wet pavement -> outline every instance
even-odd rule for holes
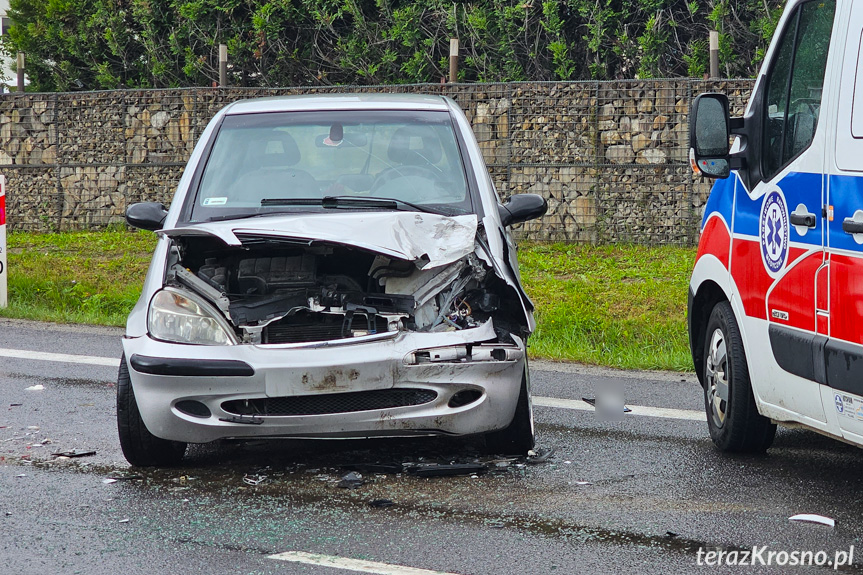
[[[4,572],[19,574],[88,573],[349,573],[341,568],[284,562],[269,557],[276,553],[298,551],[457,574],[540,573],[772,573],[833,571],[832,567],[698,566],[699,550],[741,551],[764,547],[776,552],[823,551],[829,559],[855,545],[855,564],[838,572],[863,572],[863,497],[859,492],[863,451],[806,431],[781,429],[767,457],[723,457],[712,448],[704,422],[629,415],[619,422],[599,421],[593,412],[536,406],[538,447],[555,450],[547,462],[531,465],[524,461],[482,456],[477,439],[221,442],[191,448],[182,467],[171,469],[131,469],[123,459],[116,436],[114,400],[116,368],[0,357],[0,561]],[[628,404],[689,410],[701,410],[701,394],[693,375],[617,371],[536,361],[532,365],[533,394],[537,397],[579,399],[610,385],[622,386]],[[0,320],[0,348],[119,358],[120,330]],[[487,472],[455,477],[419,477],[412,471],[431,463],[481,463]],[[836,528],[788,522],[796,513],[815,513],[835,518]],[[362,484],[351,490],[338,485],[348,472],[360,473]],[[51,454],[73,450],[96,451],[95,455],[66,459]]]

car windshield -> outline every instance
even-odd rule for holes
[[[216,220],[297,211],[321,211],[329,209],[372,210],[390,209],[419,210],[452,215],[473,212],[461,155],[448,112],[409,111],[321,111],[265,113],[225,116],[204,167],[190,213],[190,221]]]

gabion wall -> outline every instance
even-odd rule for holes
[[[523,240],[607,243],[618,242],[693,245],[710,184],[692,175],[688,162],[688,113],[693,96],[706,91],[722,91],[730,96],[734,115],[741,115],[753,81],[640,80],[603,82],[483,84],[266,89],[218,88],[42,94],[0,95],[0,173],[6,174],[8,224],[12,230],[48,231],[94,229],[121,222],[127,205],[140,201],[158,200],[168,204],[199,134],[218,109],[237,99],[279,95],[344,92],[404,92],[442,94],[455,99],[470,119],[501,198],[524,192],[543,194],[549,201],[549,213],[542,219],[524,224],[518,233]]]

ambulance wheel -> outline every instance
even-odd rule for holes
[[[729,303],[724,301],[714,307],[707,325],[704,358],[704,396],[710,437],[717,448],[722,452],[761,453],[767,450],[773,442],[776,426],[758,412],[750,382],[748,366],[738,324]]]
[[[525,455],[535,446],[535,438],[534,423],[530,393],[529,378],[527,360],[525,359],[524,371],[515,413],[509,425],[504,429],[486,434],[485,439],[486,453],[502,455]]]
[[[117,417],[119,437],[123,454],[129,463],[134,466],[144,467],[177,465],[184,457],[187,445],[181,442],[165,440],[152,435],[145,425],[140,414],[132,387],[125,355],[122,355],[120,363],[117,387]]]

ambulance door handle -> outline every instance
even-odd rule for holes
[[[810,228],[814,228],[816,224],[816,215],[807,213],[805,214],[791,213],[789,219],[791,224],[797,226],[804,226]]]
[[[843,222],[842,227],[843,231],[850,234],[859,234],[863,233],[863,221],[858,221],[854,219],[850,218],[846,218]]]

